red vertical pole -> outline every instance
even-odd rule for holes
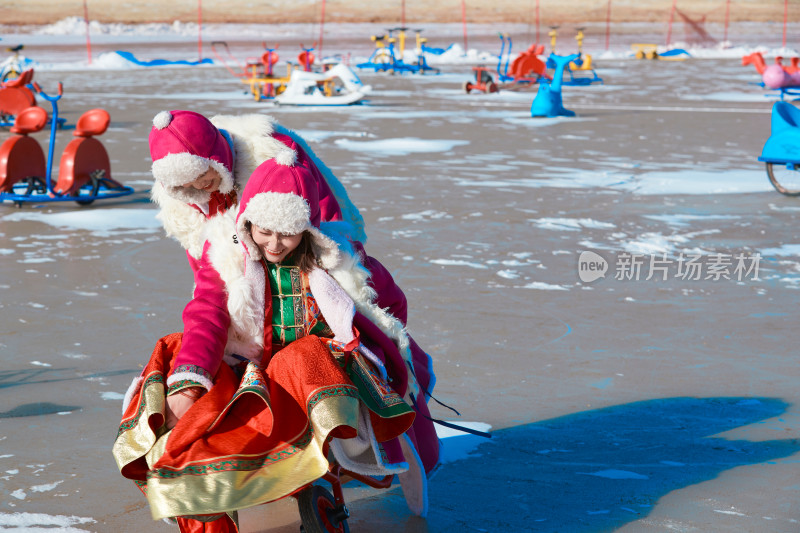
[[[786,45],[787,20],[788,16],[788,0],[784,0],[784,9],[783,32],[783,36],[782,45],[785,49]]]
[[[676,7],[677,0],[673,0],[672,6],[670,12],[669,20],[668,25],[668,30],[666,40],[666,45],[669,46],[671,39],[672,24]]]
[[[202,0],[198,0],[198,61],[202,61],[202,39],[201,35],[202,21]]]
[[[466,17],[466,13],[465,0],[461,0],[462,20],[463,29],[464,43],[464,47],[465,53],[468,49],[467,40],[467,34]]]
[[[724,30],[724,34],[723,41],[727,43],[728,37],[729,16],[730,0],[726,0],[726,9],[725,13]]]
[[[87,53],[88,57],[88,64],[91,65],[92,61],[91,45],[90,41],[89,22],[88,10],[87,1],[85,0],[83,2],[85,23],[86,33]]]
[[[321,62],[323,55],[322,56],[323,43],[323,35],[325,16],[325,7],[326,3],[325,0],[322,0],[321,17],[320,33],[319,40],[318,54]]]
[[[607,50],[609,50],[610,38],[610,30],[611,8],[611,0],[608,0],[607,7],[606,25],[605,48]]]

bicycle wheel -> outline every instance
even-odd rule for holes
[[[333,496],[324,488],[318,485],[314,485],[302,491],[297,497],[303,533],[349,533],[349,527],[346,520],[349,514],[346,508],[337,506]]]
[[[3,82],[9,81],[17,78],[20,74],[21,73],[13,69],[9,69],[5,74],[4,73],[1,80],[0,81]]]
[[[374,64],[383,65],[388,65],[393,63],[393,58],[391,54],[385,49],[381,49],[375,53],[373,61]]]
[[[800,165],[794,164],[772,163],[767,161],[766,169],[769,179],[774,188],[782,194],[789,196],[800,196]]]

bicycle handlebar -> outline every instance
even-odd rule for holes
[[[29,89],[30,88],[47,100],[51,102],[54,102],[60,99],[63,95],[63,86],[62,82],[58,82],[57,87],[58,96],[50,96],[42,90],[41,86],[36,82],[31,83],[33,84],[28,84]]]

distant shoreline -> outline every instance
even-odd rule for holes
[[[610,15],[611,22],[666,22],[672,16],[676,22],[682,22],[681,13],[693,21],[709,23],[740,22],[782,22],[784,17],[783,2],[774,2],[769,6],[758,0],[733,0],[727,3],[723,0],[682,0],[677,2],[678,12],[672,13],[673,0],[494,0],[490,1],[465,0],[463,5],[467,23],[534,22],[536,15],[535,5],[539,4],[539,23],[544,26],[571,23],[605,22]],[[256,9],[249,7],[257,3],[244,0],[177,0],[167,2],[161,0],[87,0],[89,20],[105,23],[198,22],[198,4],[202,6],[202,22],[207,23],[312,23],[321,21],[321,0],[273,0]],[[402,2],[380,3],[367,0],[329,0],[326,4],[325,23],[374,23],[397,24],[404,18],[407,25],[436,22],[449,23],[462,21],[461,1],[449,0],[435,3],[419,0],[406,0]],[[84,17],[84,2],[80,0],[0,0],[3,25],[40,25],[51,24],[68,17]],[[800,6],[789,6],[788,21],[800,21]]]

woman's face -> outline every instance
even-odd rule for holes
[[[198,177],[194,181],[181,185],[185,188],[194,188],[198,190],[202,190],[210,193],[218,190],[221,184],[222,178],[218,172],[210,166],[207,171]]]
[[[261,228],[253,224],[251,233],[253,240],[259,248],[266,260],[272,263],[278,263],[285,259],[289,254],[295,250],[302,240],[302,233],[294,235],[286,235]]]

